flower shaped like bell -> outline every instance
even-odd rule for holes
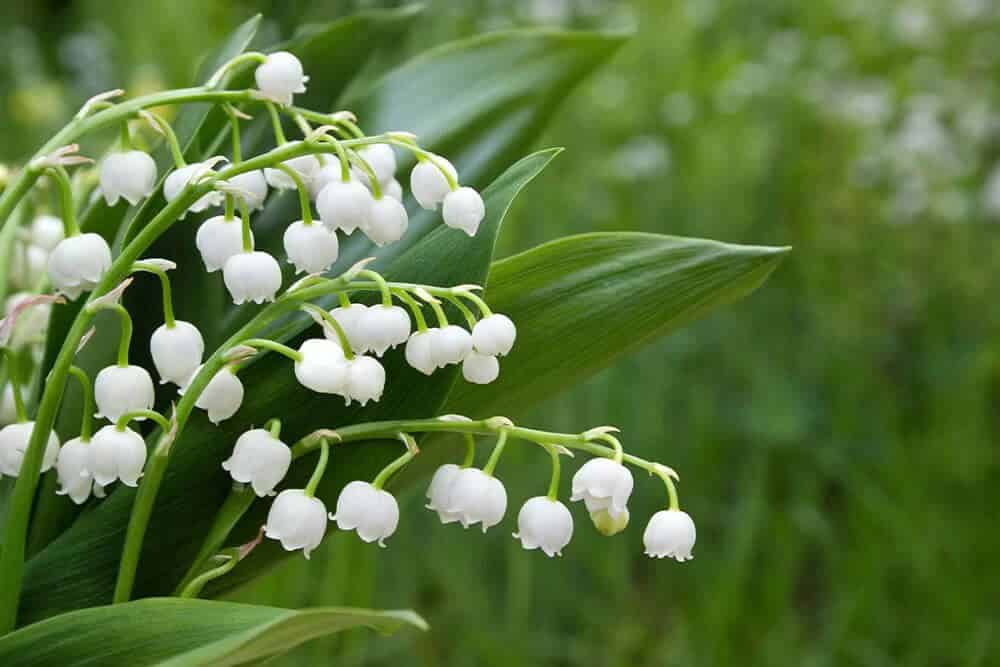
[[[211,273],[222,269],[230,258],[242,252],[243,248],[242,222],[235,218],[229,219],[221,215],[206,219],[200,226],[196,234],[195,243],[205,265],[206,271]],[[254,237],[251,231],[251,242]]]
[[[92,290],[102,279],[112,263],[111,250],[104,238],[94,233],[86,233],[67,238],[58,243],[48,258],[48,276],[55,290],[70,299],[76,299],[82,292]]]
[[[413,194],[420,206],[429,210],[436,210],[451,190],[447,180],[437,165],[429,160],[425,160],[417,163],[411,173],[410,183]],[[457,181],[458,175],[453,165],[443,157],[436,156],[436,162],[441,163],[449,174]]]
[[[231,177],[226,182],[234,188],[242,192],[237,198],[245,202],[250,211],[262,209],[268,194],[269,186],[263,170],[254,170]]]
[[[150,350],[161,384],[170,382],[179,386],[185,383],[201,364],[204,351],[204,342],[201,333],[193,324],[176,319],[172,328],[164,324],[155,330],[150,339]]]
[[[446,501],[444,509],[449,514],[457,516],[459,522],[466,528],[477,523],[481,524],[483,532],[501,521],[506,511],[507,495],[503,484],[496,478],[479,469],[470,467],[462,469],[455,477],[452,483],[449,496]]]
[[[343,395],[346,391],[347,375],[347,363],[342,349],[335,341],[326,339],[308,339],[301,344],[298,351],[302,355],[302,359],[294,364],[295,375],[300,384],[318,393]]]
[[[293,170],[299,177],[307,188],[309,188],[323,166],[315,155],[310,154],[297,157],[284,161],[283,165]],[[274,168],[265,168],[264,172],[267,183],[273,188],[281,190],[292,190],[297,188],[296,184],[283,170]],[[285,145],[291,145],[298,142],[290,142]]]
[[[264,528],[266,537],[279,540],[283,548],[288,551],[302,549],[304,557],[308,560],[311,552],[321,543],[324,536],[328,519],[325,505],[320,499],[310,496],[300,489],[287,489],[278,494],[271,507]]]
[[[465,186],[447,194],[444,199],[442,213],[444,223],[449,227],[462,230],[470,237],[474,236],[485,216],[485,205],[482,198],[478,192],[472,188]]]
[[[364,542],[369,543],[377,541],[380,547],[385,547],[384,541],[394,533],[398,525],[399,517],[399,508],[396,499],[388,492],[375,488],[371,483],[360,481],[353,481],[345,486],[338,498],[335,514],[330,515],[330,520],[335,521],[341,530],[356,530],[359,536]]]
[[[60,218],[50,215],[40,215],[33,218],[30,228],[30,240],[32,244],[43,249],[47,252],[51,252],[65,236],[64,225]]]
[[[431,375],[438,367],[433,352],[435,337],[442,331],[436,327],[422,331],[418,331],[412,334],[407,342],[405,349],[405,359],[410,366],[426,375]]]
[[[173,202],[193,179],[203,176],[211,168],[203,163],[193,163],[177,169],[170,173],[164,181],[163,190],[164,197],[168,203]],[[221,205],[224,199],[224,193],[213,191],[205,194],[188,207],[187,211],[195,213],[201,212],[209,208]]]
[[[244,387],[240,379],[228,366],[217,372],[205,387],[196,401],[195,406],[200,409],[205,410],[209,419],[214,425],[231,417],[238,411],[244,397]],[[179,387],[178,394],[184,395],[193,379],[203,367],[199,366],[184,385]]]
[[[283,242],[288,261],[294,265],[297,273],[321,273],[326,271],[337,259],[339,252],[339,244],[336,234],[327,229],[324,225],[317,223],[306,224],[300,220],[290,225],[286,230],[283,237]]]
[[[273,495],[274,489],[284,478],[288,471],[291,461],[291,450],[287,445],[265,429],[252,429],[242,434],[237,440],[231,456],[221,464],[223,469],[229,472],[234,481],[240,483],[249,483],[258,497]]]
[[[155,391],[152,378],[144,368],[135,365],[121,366],[114,365],[103,368],[94,379],[94,396],[97,408],[96,416],[115,422],[123,415],[135,411],[152,409],[154,403]]]
[[[681,562],[693,559],[692,550],[696,540],[696,530],[694,522],[686,512],[678,510],[661,510],[652,516],[643,535],[646,555],[656,558],[669,557]]]
[[[389,349],[406,342],[410,336],[411,327],[409,315],[406,310],[398,306],[389,306],[378,304],[367,308],[364,314],[359,320],[357,327],[359,338],[366,342],[366,347],[380,357]]]
[[[35,423],[30,421],[11,424],[0,429],[0,476],[4,475],[15,477],[19,475],[25,453],[28,447]],[[43,456],[41,473],[51,469],[56,462],[59,454],[59,441],[54,431],[50,431]]]
[[[156,187],[157,169],[155,162],[147,153],[135,150],[110,154],[101,162],[99,177],[100,189],[108,206],[116,205],[120,198],[133,205],[152,194]]]
[[[615,517],[611,516],[607,509],[602,509],[590,512],[590,516],[595,529],[601,534],[609,537],[617,534],[625,530],[629,523],[630,517],[629,510],[626,508],[624,512]]]
[[[66,495],[76,504],[83,504],[90,496],[92,492],[99,497],[104,494],[102,487],[96,485],[89,471],[89,444],[77,437],[66,442],[59,451],[58,458],[55,465],[60,488],[56,491],[57,495]]]
[[[633,488],[633,478],[630,471],[623,465],[607,458],[594,458],[583,465],[573,477],[571,501],[583,500],[589,512],[605,509],[612,518],[617,518],[627,511],[627,503]]]
[[[317,197],[316,205],[319,216],[325,226],[332,231],[341,230],[350,235],[357,228],[364,229],[368,225],[374,200],[369,190],[359,182],[352,180],[345,182],[336,180],[324,186]]]
[[[362,328],[362,323],[366,317],[368,308],[365,304],[353,303],[348,306],[335,308],[329,311],[330,315],[341,327],[353,351],[362,354],[370,349],[364,335]],[[324,326],[324,333],[327,338],[336,341],[339,345],[339,337],[332,327]]]
[[[532,498],[525,502],[518,514],[518,532],[512,535],[520,540],[525,550],[541,549],[548,557],[560,556],[563,548],[570,542],[573,532],[573,520],[568,508],[560,501],[543,496]]]
[[[449,325],[438,330],[432,339],[431,352],[435,365],[440,368],[448,365],[462,363],[471,352],[473,346],[471,334],[463,328],[457,325]]]
[[[496,356],[505,356],[512,350],[516,337],[516,326],[510,318],[502,314],[491,314],[475,324],[472,331],[472,343],[475,350],[482,354]]]
[[[456,478],[462,469],[457,464],[444,464],[437,469],[433,476],[426,495],[428,500],[426,508],[435,511],[444,525],[459,520],[459,514],[450,512],[446,509],[451,493],[452,486]]]
[[[292,103],[293,95],[306,92],[305,85],[310,77],[304,75],[301,61],[294,55],[288,52],[280,51],[268,55],[265,61],[256,68],[254,75],[258,89],[263,96],[281,104],[288,105]]]
[[[496,357],[481,354],[473,350],[468,355],[462,363],[462,370],[464,379],[470,383],[483,385],[491,383],[497,379],[499,375],[499,363]]]
[[[117,480],[128,486],[136,487],[145,465],[147,453],[144,440],[141,435],[129,428],[119,429],[114,425],[108,425],[99,430],[93,437],[87,448],[88,452],[87,470],[93,477],[94,482],[103,487]]]
[[[227,260],[223,269],[224,282],[235,304],[240,305],[248,301],[259,303],[274,301],[277,292],[280,288],[282,279],[280,265],[271,255],[260,251],[245,251],[234,255]]]
[[[380,247],[401,240],[408,227],[408,217],[405,207],[398,201],[392,197],[384,196],[380,199],[374,200],[370,210],[370,215],[367,225],[361,229],[371,241]]]
[[[346,370],[346,376],[343,394],[348,405],[353,399],[365,406],[369,401],[380,401],[384,389],[386,376],[384,368],[375,358],[358,354],[352,359],[345,362]]]
[[[358,155],[368,163],[380,184],[385,185],[394,179],[397,166],[396,156],[392,147],[387,144],[374,144],[361,148],[357,151]],[[357,180],[363,183],[370,181],[368,173],[357,167],[352,167],[352,173]]]

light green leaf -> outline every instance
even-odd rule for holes
[[[245,664],[281,654],[309,640],[356,627],[366,627],[389,634],[405,626],[426,630],[426,622],[412,611],[379,611],[334,607],[298,610],[191,599],[154,598],[119,605],[96,607],[57,616],[0,638],[0,663],[7,667],[38,665],[124,667],[159,665],[163,667],[222,667]]]

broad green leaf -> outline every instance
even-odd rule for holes
[[[163,667],[222,667],[247,664],[281,654],[309,640],[358,627],[366,627],[388,634],[406,626],[427,630],[426,622],[412,611],[380,611],[334,607],[299,610],[192,599],[154,598],[117,605],[96,607],[64,614],[21,629],[0,639],[0,663],[7,667],[38,665],[124,667],[159,665]]]

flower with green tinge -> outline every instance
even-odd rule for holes
[[[61,448],[55,466],[57,473],[60,488],[56,491],[57,495],[66,495],[76,504],[83,504],[90,496],[92,492],[99,497],[103,496],[103,487],[96,485],[92,476],[89,471],[89,443],[85,442],[79,438],[73,438],[65,443]]]
[[[50,253],[65,236],[64,224],[60,218],[50,215],[40,215],[33,218],[30,228],[30,240],[32,244]]]
[[[179,386],[185,383],[201,364],[204,351],[204,342],[201,333],[192,323],[176,320],[173,327],[163,324],[154,331],[150,340],[151,357],[162,384],[170,382]]]
[[[327,229],[324,225],[318,223],[306,224],[301,219],[291,224],[286,230],[283,236],[283,243],[287,257],[287,261],[295,266],[297,273],[321,273],[326,271],[337,259],[339,252],[339,244],[336,234]]]
[[[233,416],[240,408],[244,395],[244,387],[240,379],[229,367],[222,369],[211,379],[197,399],[195,406],[200,409],[205,410],[209,419],[213,424],[217,424]],[[178,394],[184,395],[191,380],[202,370],[200,365],[185,384],[179,387]]]
[[[342,394],[348,405],[353,399],[365,406],[369,401],[379,401],[384,390],[386,374],[383,367],[378,360],[372,357],[357,354],[353,359],[345,361],[346,371],[346,377]]]
[[[654,514],[648,524],[643,537],[646,555],[655,558],[669,557],[681,562],[693,559],[692,550],[696,540],[696,530],[694,522],[686,512],[679,510],[661,510]]]
[[[303,489],[288,489],[279,493],[271,507],[264,528],[266,538],[279,540],[283,548],[288,551],[302,549],[305,558],[309,559],[311,553],[321,542],[325,534],[328,517],[326,507],[320,499],[307,495]]]
[[[607,458],[595,458],[582,465],[573,478],[571,501],[583,500],[589,512],[605,509],[615,520],[627,511],[627,503],[632,492],[634,482],[631,472],[622,464]]]
[[[367,308],[363,315],[359,319],[357,326],[357,334],[364,347],[380,357],[389,349],[406,342],[410,338],[411,325],[409,316],[406,310],[398,306],[390,306],[378,304]]]
[[[304,387],[319,393],[343,395],[346,391],[347,375],[347,367],[344,352],[334,340],[324,339],[308,339],[299,346],[300,359],[294,363],[294,371],[296,378]]]
[[[628,524],[630,519],[630,514],[627,507],[624,512],[613,518],[606,508],[590,512],[591,519],[597,531],[606,536],[612,536],[624,531]]]
[[[573,533],[573,520],[568,508],[560,501],[544,496],[536,496],[525,502],[518,514],[518,533],[513,534],[514,538],[520,540],[525,550],[541,549],[548,557],[561,556],[561,551],[571,540]]]
[[[265,61],[255,69],[254,76],[258,89],[263,96],[273,101],[286,105],[290,105],[293,99],[293,95],[306,92],[306,87],[309,77],[304,74],[301,61],[294,55],[285,51],[279,51],[268,55]]]
[[[385,547],[384,541],[394,533],[398,525],[399,517],[399,508],[396,499],[387,491],[377,488],[370,483],[361,481],[352,481],[344,487],[338,498],[335,512],[329,516],[330,520],[336,522],[340,530],[356,530],[358,535],[364,542],[369,543],[377,541],[380,547]]]
[[[227,260],[223,269],[224,282],[236,306],[249,301],[256,303],[273,302],[281,285],[282,276],[280,267],[276,259],[263,251],[244,251],[234,255]]]
[[[462,363],[463,378],[470,383],[483,385],[491,383],[497,379],[499,375],[499,363],[496,357],[488,355],[481,354],[473,350],[466,357]]]
[[[470,468],[461,469],[452,482],[448,496],[444,503],[444,508],[447,513],[457,516],[459,522],[466,528],[477,523],[481,524],[483,532],[500,522],[505,514],[507,503],[507,495],[503,484],[496,478],[477,468]]]
[[[221,270],[230,258],[243,251],[243,231],[241,221],[235,218],[227,219],[224,215],[210,217],[200,225],[196,234],[195,243],[208,272],[213,272]],[[251,231],[251,242],[254,235]]]
[[[121,366],[113,365],[100,370],[94,381],[94,396],[97,408],[96,416],[114,422],[124,415],[135,411],[152,409],[155,397],[155,391],[153,381],[149,373],[144,368],[134,365]]]
[[[331,231],[340,230],[349,235],[359,228],[363,229],[368,226],[374,201],[370,191],[359,182],[352,180],[346,182],[335,180],[324,186],[317,197],[316,206],[321,222]]]
[[[0,429],[0,476],[4,475],[14,477],[19,475],[25,453],[29,444],[35,422],[30,421],[11,424]],[[56,462],[59,452],[59,440],[53,430],[49,435],[43,456],[41,472],[49,471]]]
[[[445,509],[450,495],[452,486],[456,478],[462,469],[457,464],[443,464],[434,473],[426,495],[428,502],[425,507],[436,512],[443,524],[459,521],[459,514],[450,512]]]
[[[420,206],[429,210],[436,210],[451,190],[448,181],[435,162],[440,163],[456,182],[459,175],[453,165],[447,159],[435,155],[435,161],[425,160],[417,163],[411,173],[410,183],[413,194]]]
[[[449,227],[461,230],[471,237],[477,233],[479,227],[485,216],[485,205],[480,194],[471,187],[463,186],[447,194],[443,201],[442,215],[444,223]]]
[[[58,243],[48,258],[48,276],[55,290],[70,299],[76,299],[82,292],[92,290],[100,281],[111,266],[112,260],[110,247],[103,237],[93,232],[69,237]]]
[[[506,356],[512,348],[516,339],[516,326],[510,318],[502,314],[495,313],[483,318],[474,325],[472,332],[472,343],[475,350],[482,354],[496,356]]]
[[[168,174],[164,182],[163,189],[164,198],[169,203],[173,202],[193,179],[199,178],[209,171],[211,167],[204,163],[193,163],[177,169]],[[197,213],[222,204],[224,197],[222,192],[212,191],[204,195],[194,202],[180,218],[184,218],[187,212]]]
[[[156,163],[147,153],[135,150],[113,153],[103,160],[100,166],[99,182],[101,191],[107,204],[112,207],[121,199],[125,199],[129,204],[134,205],[151,194],[156,189],[157,170]]]
[[[144,440],[141,435],[129,428],[119,429],[114,425],[108,425],[97,431],[87,446],[88,452],[87,470],[93,477],[95,483],[103,487],[117,480],[128,486],[135,487],[142,473],[147,454]]]
[[[369,212],[369,218],[362,230],[370,240],[378,246],[383,246],[400,240],[404,235],[408,227],[408,215],[404,206],[398,200],[384,195],[381,199],[374,200]]]
[[[251,429],[240,435],[236,442],[231,456],[221,464],[223,469],[229,472],[235,482],[251,485],[257,496],[262,497],[274,494],[274,489],[284,478],[290,466],[292,454],[290,448],[266,429]]]

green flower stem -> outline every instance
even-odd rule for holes
[[[133,146],[130,131],[128,119],[126,118],[121,121],[119,128],[119,140],[120,146],[123,151],[127,151],[132,150]]]
[[[382,489],[392,476],[412,460],[419,452],[415,441],[412,436],[406,433],[400,433],[398,436],[404,443],[407,447],[407,452],[390,463],[381,470],[372,482],[372,486],[377,489]]]
[[[50,169],[49,173],[56,183],[60,193],[61,215],[64,227],[65,237],[77,236],[81,233],[77,222],[72,184],[68,174],[62,166]]]
[[[92,430],[92,416],[94,409],[93,388],[89,377],[85,371],[75,365],[70,367],[69,372],[72,375],[78,380],[82,394],[82,413],[80,431],[80,440],[86,443],[90,441]]]
[[[326,438],[320,438],[320,456],[312,475],[309,480],[304,490],[304,494],[308,497],[313,497],[318,486],[321,481],[326,469],[329,457],[329,447]]]
[[[667,489],[669,501],[669,509],[676,511],[680,510],[680,506],[675,484],[670,474],[660,469],[655,469],[651,471],[651,473],[661,478]]]
[[[320,316],[323,321],[333,329],[336,334],[341,347],[347,360],[354,360],[354,353],[346,333],[340,323],[327,311],[323,308],[310,304],[305,304],[303,307],[309,311]]]
[[[276,439],[280,438],[280,435],[282,427],[282,423],[280,419],[276,418],[272,418],[265,423],[265,428],[270,434],[270,435]]]
[[[466,442],[466,454],[461,467],[464,468],[468,468],[474,464],[476,451],[475,438],[471,433],[465,433],[464,435]]]
[[[302,362],[303,354],[285,345],[269,339],[252,338],[243,341],[242,344],[251,347],[273,351],[279,353],[295,362]]]
[[[276,167],[286,174],[294,183],[298,193],[303,222],[306,226],[313,224],[309,192],[299,174],[293,169],[284,164],[280,164]]]
[[[434,311],[439,327],[443,328],[448,326],[449,322],[445,313],[439,301],[430,301],[429,304],[432,310]]]
[[[545,443],[544,447],[550,454],[552,461],[552,472],[547,497],[551,500],[556,500],[558,495],[560,476],[560,467],[561,469],[560,455],[556,447]]]
[[[276,142],[279,147],[289,142],[288,141],[283,130],[278,110],[275,104],[269,101],[265,101],[264,104],[270,117]]]
[[[509,431],[505,428],[500,428],[496,444],[483,470],[485,474],[492,476],[493,473],[506,446]]]
[[[452,295],[449,295],[445,298],[454,305],[462,314],[465,318],[470,330],[475,327],[477,321],[475,316],[463,302],[456,296]]]
[[[358,166],[365,174],[369,180],[373,197],[377,200],[382,198],[381,186],[377,177],[373,169],[368,162],[355,151],[352,150],[348,152],[352,162]]]
[[[493,314],[489,306],[482,298],[468,290],[463,290],[456,293],[456,296],[464,297],[476,305],[480,310],[484,318],[492,315]]]
[[[239,119],[230,106],[226,104],[225,109],[230,121],[231,139],[231,149],[232,161],[235,165],[242,161],[241,135]]]
[[[261,63],[265,62],[267,58],[266,54],[259,52],[245,52],[233,58],[225,63],[210,77],[206,83],[206,88],[213,88],[222,83],[224,77],[235,69],[249,62]]]
[[[129,365],[129,352],[133,329],[132,319],[126,308],[120,304],[116,304],[106,309],[112,310],[118,314],[120,318],[120,336],[117,359],[117,365],[120,367],[125,367]]]
[[[377,284],[382,296],[382,306],[392,306],[393,304],[392,292],[386,280],[377,272],[369,270],[363,270],[358,273],[359,277],[363,276],[371,279]]]
[[[357,138],[365,137],[365,133],[361,130],[355,122],[345,118],[341,118],[336,121],[336,123],[347,129],[350,134]]]
[[[0,350],[6,355],[7,361],[7,370],[8,380],[10,384],[14,401],[16,418],[18,423],[23,423],[28,421],[28,416],[21,389],[19,382],[19,375],[18,371],[19,361],[14,350],[8,347],[0,347]]]
[[[423,314],[419,303],[404,290],[400,289],[394,289],[390,288],[393,294],[407,305],[410,309],[416,322],[417,330],[422,332],[427,330],[427,324]]]
[[[146,111],[143,115],[152,122],[161,132],[164,136],[169,148],[175,167],[179,169],[187,165],[176,134],[170,124],[164,119],[154,112]]]
[[[226,549],[223,553],[217,554],[214,558],[221,560],[222,564],[201,574],[193,579],[180,591],[178,596],[182,598],[196,598],[207,583],[223,576],[235,568],[240,559],[239,556],[239,549],[235,547],[230,549]]]
[[[317,140],[330,143],[334,148],[338,156],[341,167],[341,178],[342,182],[346,183],[350,181],[350,161],[348,156],[340,141],[333,137],[326,136]]]
[[[241,228],[242,248],[244,252],[252,252],[254,249],[254,241],[251,230],[250,212],[247,204],[242,198],[240,202],[241,224]]]
[[[623,447],[618,439],[612,435],[607,433],[603,433],[596,438],[602,440],[611,444],[615,452],[613,458],[614,462],[621,463],[624,456],[624,451]]]
[[[163,432],[169,432],[171,425],[168,419],[158,412],[146,409],[127,412],[116,421],[115,427],[117,431],[124,431],[128,426],[129,422],[137,419],[146,418],[150,419],[159,425]]]
[[[446,180],[450,190],[455,191],[459,186],[457,181],[438,156],[421,148],[414,143],[409,141],[403,141],[397,138],[389,138],[382,142],[408,150],[414,154],[419,161],[427,161],[436,166]]]
[[[233,196],[229,194],[226,194],[224,200],[224,219],[231,222],[235,217],[235,200]]]
[[[165,324],[168,329],[173,329],[176,324],[172,300],[172,293],[170,280],[166,271],[156,266],[146,262],[136,262],[132,269],[135,271],[144,271],[156,275],[159,279],[161,283],[162,293],[162,302]]]

